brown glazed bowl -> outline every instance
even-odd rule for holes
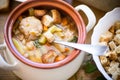
[[[6,65],[8,69],[13,69],[17,66],[18,68],[14,73],[24,80],[39,80],[37,79],[45,80],[49,79],[50,80],[55,80],[53,79],[60,80],[65,80],[72,76],[79,68],[82,63],[82,62],[84,58],[84,53],[79,53],[82,51],[76,50],[76,49],[72,51],[72,52],[68,57],[61,61],[49,64],[45,64],[33,62],[32,61],[27,59],[20,54],[16,49],[12,41],[12,31],[13,25],[17,19],[22,13],[26,11],[30,8],[38,7],[51,8],[55,8],[68,15],[72,18],[75,23],[78,30],[78,39],[77,43],[81,43],[84,44],[86,36],[86,29],[85,25],[81,16],[78,12],[77,10],[83,10],[82,7],[86,7],[83,9],[86,10],[91,13],[88,13],[85,10],[85,12],[87,16],[89,15],[93,15],[93,17],[89,19],[88,17],[88,20],[92,19],[91,20],[91,21],[88,25],[88,27],[93,27],[95,23],[95,17],[92,11],[88,10],[88,7],[84,5],[80,6],[77,6],[76,9],[74,8],[69,4],[62,0],[31,0],[24,2],[17,6],[10,14],[7,19],[4,30],[5,46],[8,53],[8,54],[11,58],[9,59],[12,59],[7,62],[12,61],[12,63],[17,63],[13,65],[12,64],[8,64],[11,66],[8,66]],[[53,74],[55,76],[60,76],[58,77],[54,77],[50,75]],[[58,73],[54,73],[54,70],[58,71]],[[65,74],[61,74],[60,71],[64,73]],[[31,76],[28,75],[34,75],[36,76]],[[24,75],[21,73],[24,72]],[[49,76],[44,76],[44,75],[48,75]],[[37,76],[37,74],[38,74],[40,75]],[[30,76],[28,77],[27,77],[25,76]],[[31,72],[32,69],[32,74]],[[66,74],[68,75],[63,75]],[[42,69],[42,73],[41,71]]]

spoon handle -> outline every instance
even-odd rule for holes
[[[89,53],[93,55],[99,56],[100,55],[104,55],[105,53],[108,49],[108,47],[104,45],[94,45],[86,44],[82,44],[76,43],[78,44],[69,42],[57,41],[53,41],[56,43],[62,44],[67,46],[75,48]]]

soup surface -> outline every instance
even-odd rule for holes
[[[17,50],[25,57],[30,60],[35,62],[47,64],[48,63],[52,63],[60,61],[64,59],[68,56],[69,56],[73,49],[74,48],[67,47],[69,46],[62,45],[55,43],[54,42],[55,39],[65,41],[73,42],[77,42],[78,34],[76,26],[74,22],[69,15],[66,14],[56,9],[44,9],[30,8],[29,10],[19,16],[14,25],[12,31],[13,36],[12,37],[13,42]]]
[[[111,75],[114,80],[120,80],[120,21],[116,21],[118,22],[115,22],[107,32],[103,33],[100,37],[100,43],[106,45],[110,46],[109,47],[109,50],[106,54],[105,56],[100,56],[100,59],[103,66],[107,72],[107,73]]]

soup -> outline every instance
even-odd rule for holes
[[[78,34],[78,32],[76,26],[74,22],[69,15],[66,14],[62,12],[59,11],[61,10],[53,9],[46,9],[30,8],[30,9],[19,16],[14,25],[12,31],[12,40],[16,48],[21,54],[22,55],[28,59],[34,62],[43,63],[45,64],[52,63],[60,61],[64,59],[68,56],[70,55],[70,54],[73,50],[73,48],[67,46],[54,43],[54,40],[59,40],[71,42],[77,42]]]

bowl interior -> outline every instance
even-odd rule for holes
[[[78,12],[75,11],[74,8],[67,3],[61,0],[50,1],[48,0],[35,0],[33,1],[27,1],[17,6],[11,13],[8,17],[8,18],[5,25],[4,32],[5,42],[6,42],[8,47],[15,57],[21,61],[22,62],[33,67],[40,68],[53,68],[62,66],[70,62],[78,55],[80,51],[78,50],[73,50],[73,51],[70,56],[69,56],[63,60],[55,63],[49,64],[42,64],[33,62],[29,60],[24,57],[18,52],[14,46],[13,42],[12,41],[12,28],[15,22],[18,17],[19,16],[27,10],[32,7],[35,8],[33,7],[43,8],[47,8],[52,9],[50,8],[55,8],[68,15],[72,18],[76,25],[78,30],[78,43],[84,43],[86,35],[86,32],[84,23],[81,17]]]

